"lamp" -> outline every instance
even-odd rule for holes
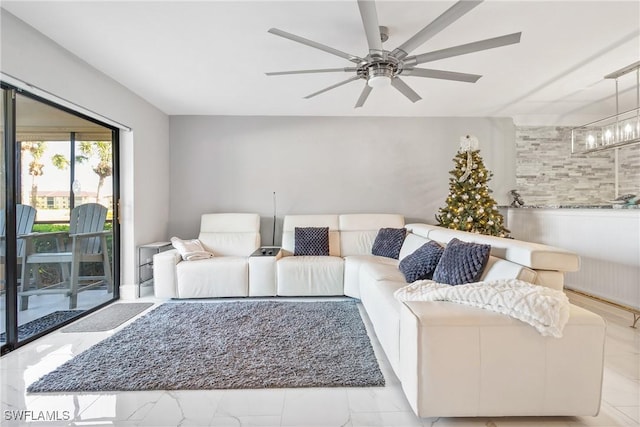
[[[390,86],[391,82],[391,78],[388,76],[370,76],[367,83],[369,87],[374,88],[376,88]]]
[[[602,150],[615,149],[625,146],[640,143],[640,61],[603,77],[607,79],[615,79],[616,114],[572,129],[571,132],[572,154],[593,152]],[[635,71],[636,79],[636,108],[623,112],[619,112],[619,97],[618,78]]]
[[[393,68],[385,64],[375,64],[369,68],[369,76],[367,82],[368,86],[372,88],[376,88],[383,87],[391,85],[391,79],[393,75]]]

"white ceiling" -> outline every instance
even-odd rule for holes
[[[355,81],[308,100],[302,97],[352,76],[338,73],[277,76],[265,76],[264,72],[273,71],[352,66],[349,61],[268,33],[268,28],[275,27],[359,56],[367,54],[367,44],[356,0],[335,1],[197,1],[137,1],[98,2],[82,1],[2,1],[2,7],[170,115],[302,115],[325,116],[511,116],[520,124],[576,124],[615,113],[615,83],[602,77],[640,60],[640,1],[485,1],[412,53],[417,54],[520,31],[522,43],[428,63],[421,67],[484,75],[476,84],[412,77],[403,78],[424,99],[414,104],[393,88],[374,89],[363,108],[353,109],[365,82]],[[379,23],[390,28],[390,37],[383,47],[391,51],[455,3],[451,1],[376,1]],[[622,111],[636,106],[636,75],[631,73],[619,79]]]

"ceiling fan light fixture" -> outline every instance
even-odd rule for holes
[[[373,76],[369,77],[367,83],[369,87],[374,88],[386,87],[391,85],[391,77],[382,75],[378,75],[380,76]]]
[[[368,86],[372,88],[376,88],[383,87],[391,85],[391,79],[393,75],[393,69],[389,66],[384,65],[380,66],[374,66],[369,68],[369,76],[367,82]]]

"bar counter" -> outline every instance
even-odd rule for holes
[[[505,218],[506,226],[510,231],[513,238],[555,246],[575,252],[581,257],[581,266],[579,272],[573,272],[565,274],[565,287],[577,290],[633,308],[640,309],[640,208],[636,205],[608,205],[558,204],[560,205],[529,206],[516,208],[504,207],[500,209]]]

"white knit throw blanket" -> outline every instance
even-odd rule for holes
[[[397,290],[393,295],[400,301],[448,301],[477,307],[508,315],[531,325],[544,336],[561,337],[563,329],[569,318],[569,302],[567,296],[561,291],[556,290],[515,279],[502,279],[492,281],[471,283],[462,285],[453,286],[430,281],[418,281]]]

